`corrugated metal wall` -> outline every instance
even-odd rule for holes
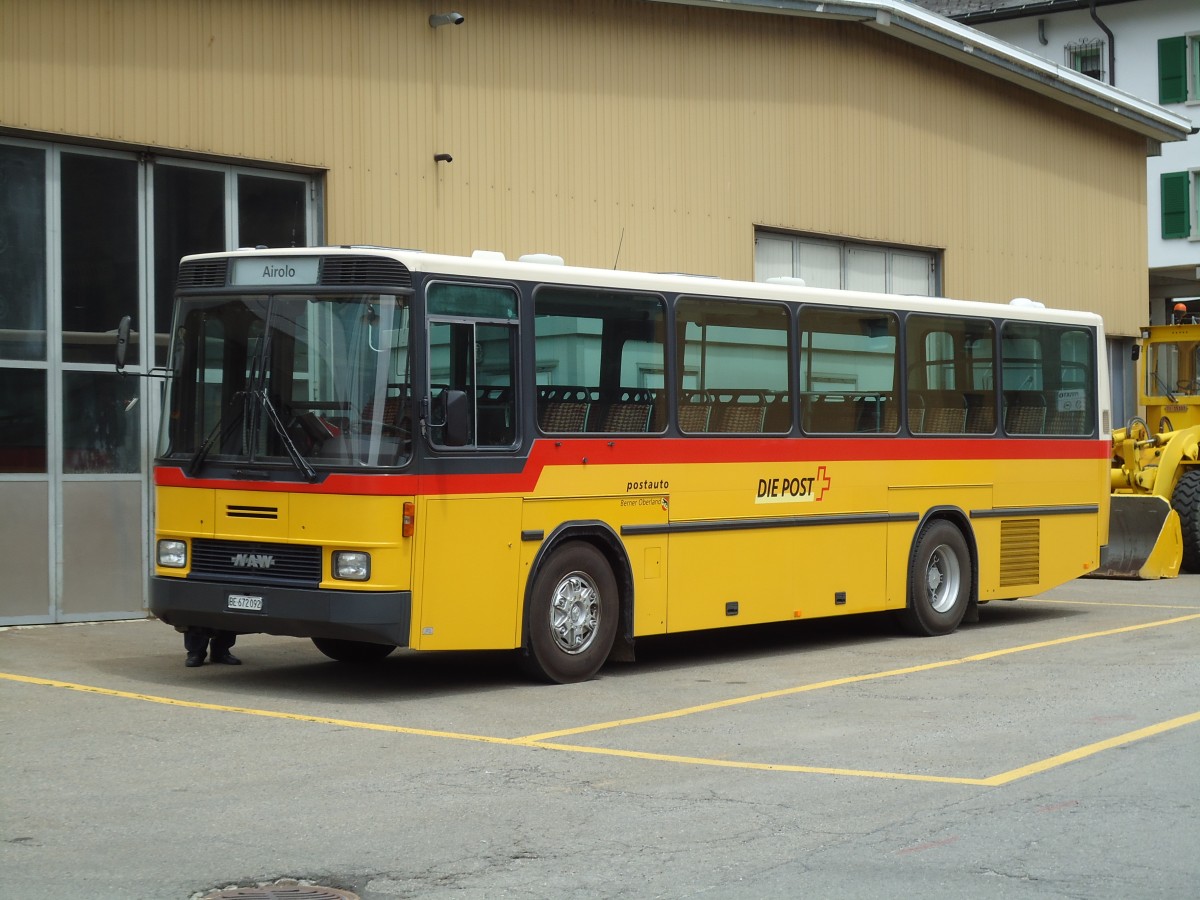
[[[387,0],[0,0],[0,125],[187,151],[327,168],[327,239],[469,253],[474,248],[558,252],[573,263],[752,277],[754,225],[945,249],[945,293],[970,299],[1005,300],[1017,294],[1102,313],[1114,333],[1133,333],[1145,315],[1146,283],[1144,139],[856,24],[619,0],[457,0],[443,4]],[[454,8],[466,15],[465,25],[430,29],[426,17]],[[451,153],[453,163],[434,163],[439,152]]]

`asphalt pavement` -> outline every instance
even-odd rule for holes
[[[986,605],[979,620],[942,639],[904,637],[886,615],[795,623],[638,641],[636,663],[612,663],[585,685],[551,686],[527,682],[509,654],[395,654],[377,665],[359,668],[333,663],[301,639],[247,635],[234,648],[245,665],[185,668],[181,636],[154,620],[0,629],[0,894],[30,900],[166,900],[298,879],[297,898],[322,886],[373,900],[400,898],[878,898],[1183,898],[1200,892],[1200,575],[1159,582],[1079,580],[1036,598]]]

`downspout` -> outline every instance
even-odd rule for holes
[[[1111,30],[1099,17],[1096,11],[1096,0],[1090,0],[1090,15],[1093,20],[1107,36],[1108,48],[1108,82],[1111,86],[1115,86],[1115,36]]]

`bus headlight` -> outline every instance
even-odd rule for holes
[[[364,581],[369,580],[370,576],[371,560],[369,553],[358,551],[334,551],[332,558],[333,577],[341,580]]]
[[[164,539],[157,542],[157,562],[160,567],[175,568],[184,568],[187,564],[187,546],[185,541]]]

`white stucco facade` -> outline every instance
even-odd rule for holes
[[[1151,271],[1151,314],[1156,320],[1167,309],[1169,300],[1200,297],[1200,222],[1198,218],[1197,186],[1200,182],[1200,135],[1194,134],[1187,140],[1162,144],[1160,154],[1147,157],[1148,260]],[[1187,36],[1200,40],[1200,4],[1195,0],[1134,0],[1097,8],[1097,15],[1112,33],[1114,84],[1120,90],[1160,104],[1158,47],[1160,39]],[[1091,40],[1104,41],[1102,60],[1105,78],[1109,78],[1109,39],[1087,9],[1056,12],[1025,11],[1027,17],[980,23],[973,27],[1062,65],[1068,64],[1068,46]],[[1190,201],[1191,237],[1165,240],[1162,233],[1162,173],[1191,171]],[[1200,96],[1193,95],[1187,102],[1161,104],[1200,127]],[[1194,71],[1196,54],[1189,46],[1189,82],[1195,87],[1200,74]]]

